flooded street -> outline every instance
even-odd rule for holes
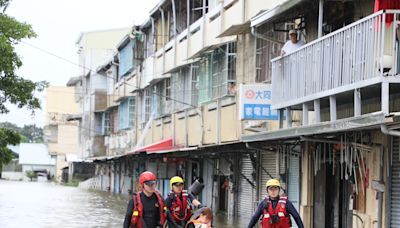
[[[26,182],[17,182],[0,180],[0,228],[9,228],[32,227],[37,228],[74,227],[122,227],[128,199],[128,196],[113,195],[102,192],[84,190],[74,187],[68,187],[50,183]],[[237,219],[231,219],[227,220],[224,216],[217,216],[214,226],[221,228],[233,228],[246,227],[246,221],[243,221],[241,225]]]
[[[25,182],[13,182],[0,180],[0,227],[4,228],[37,227],[51,228],[58,227],[122,227],[126,206],[127,198],[108,194],[83,190],[73,187],[67,187],[49,183]]]

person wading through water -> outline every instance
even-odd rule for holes
[[[139,181],[143,191],[132,194],[132,199],[129,201],[123,227],[126,228],[156,228],[163,227],[166,218],[164,202],[162,196],[157,192],[156,187],[156,176],[152,172],[146,171],[140,174]]]
[[[302,221],[297,211],[294,207],[292,203],[285,197],[279,196],[281,186],[279,180],[275,179],[267,180],[266,187],[268,195],[265,199],[261,201],[248,226],[248,228],[253,228],[256,224],[262,214],[261,228],[290,228],[291,224],[290,215],[293,217],[298,227],[299,228],[304,228]]]
[[[168,210],[167,212],[168,228],[183,228],[190,219],[192,215],[192,206],[200,208],[201,204],[194,196],[194,195],[183,189],[184,187],[184,181],[180,176],[175,176],[170,179],[170,183],[171,191],[165,199],[166,206]]]

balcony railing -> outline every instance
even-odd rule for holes
[[[272,60],[272,69],[273,105],[275,109],[280,109],[300,104],[339,93],[352,90],[381,82],[385,76],[393,75],[397,73],[398,52],[397,29],[399,22],[400,10],[387,10],[378,12],[340,29],[310,43],[290,54],[285,56],[276,58]],[[389,25],[386,20],[388,17],[394,19]]]

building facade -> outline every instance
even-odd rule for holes
[[[138,189],[138,178],[141,171],[150,170],[158,175],[158,189],[164,194],[169,193],[169,178],[175,175],[183,175],[187,186],[200,177],[206,187],[199,197],[204,204],[212,207],[214,211],[242,217],[242,221],[248,221],[258,204],[266,195],[265,184],[268,179],[277,178],[282,182],[284,192],[300,212],[306,227],[397,227],[396,171],[398,144],[397,136],[398,88],[397,68],[398,62],[398,47],[397,26],[399,10],[379,11],[379,5],[375,6],[372,1],[319,1],[313,0],[293,1],[222,0],[218,1],[192,0],[185,1],[163,0],[149,14],[149,18],[143,24],[135,26],[116,44],[116,50],[110,58],[89,73],[103,78],[101,86],[106,99],[95,99],[101,106],[90,111],[96,135],[83,133],[97,148],[86,147],[86,156],[96,163],[96,176],[90,180],[96,188],[120,194],[127,194]],[[299,37],[307,44],[292,53],[281,57],[281,48],[288,39],[288,32],[295,28]],[[101,153],[95,153],[98,147],[103,148]]]

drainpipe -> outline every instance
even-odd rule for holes
[[[378,191],[378,222],[377,226],[378,228],[382,228],[382,219],[383,201],[383,192]],[[383,162],[384,154],[384,149],[383,145],[381,145],[380,152],[380,166],[379,179],[380,183],[383,183],[383,178],[384,166]]]
[[[224,10],[225,12],[224,4],[224,0],[220,0],[221,7],[220,12],[220,30],[219,34],[221,34],[223,32],[224,28]]]
[[[186,17],[187,23],[187,40],[186,38],[187,43],[186,54],[186,59],[190,58],[189,57],[190,43],[190,38],[191,34],[190,29],[190,11],[191,13],[190,6],[190,0],[187,0],[186,4],[187,8],[187,19]]]
[[[381,228],[382,226],[382,220],[383,196],[383,192],[378,192],[378,228]],[[400,137],[400,131],[393,130],[389,130],[386,125],[382,124],[381,125],[381,131],[383,134],[391,136]],[[383,164],[381,164],[380,169],[379,178],[379,180],[382,184],[383,180]],[[384,150],[382,145],[380,150],[381,156],[380,160],[383,161],[383,156]]]
[[[323,34],[322,35],[323,30],[322,32],[323,20],[323,12],[324,4],[324,0],[319,0],[319,9],[318,26],[318,38],[321,38]]]
[[[206,21],[205,10],[206,4],[206,0],[203,0],[203,14],[202,16],[203,18],[201,27],[202,31],[202,44],[201,48],[204,48],[205,46],[205,41],[206,33],[205,29]],[[190,28],[188,32],[190,33]]]
[[[205,135],[204,128],[204,120],[203,118],[201,106],[195,108],[197,114],[199,115],[200,123],[201,127],[200,125],[201,131],[200,129],[201,134],[200,141],[199,145],[202,146],[204,141],[204,133]]]
[[[388,129],[386,125],[382,124],[381,125],[381,130],[383,134],[387,135],[400,137],[400,131],[390,130]]]
[[[165,24],[164,11],[161,7],[159,10],[161,14],[162,24],[162,43],[163,55],[162,53],[163,57],[163,61],[162,72],[163,74],[165,70]]]
[[[216,109],[217,113],[217,144],[220,144],[221,142],[221,132],[222,128],[221,127],[221,100],[219,97],[217,100],[217,111]]]
[[[245,23],[246,21],[246,0],[242,0],[242,23]]]
[[[173,25],[174,33],[173,31],[174,37],[174,68],[177,64],[177,37],[176,20],[176,11],[175,0],[172,0],[173,19],[174,24]]]

